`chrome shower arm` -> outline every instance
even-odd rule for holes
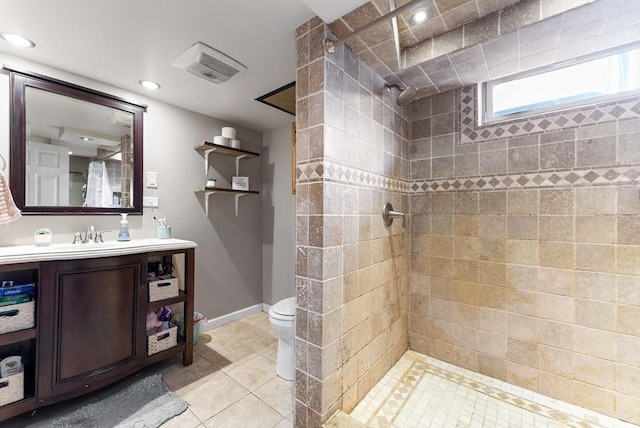
[[[402,218],[402,224],[403,228],[406,228],[406,218],[405,213],[394,211],[393,207],[390,203],[386,203],[383,208],[382,215],[383,221],[386,227],[391,226],[394,218]]]

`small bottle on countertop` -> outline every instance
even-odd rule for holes
[[[127,217],[127,213],[121,213],[122,219],[120,222],[120,228],[118,236],[118,241],[128,241],[130,240],[130,236]]]

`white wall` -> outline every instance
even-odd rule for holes
[[[166,217],[173,230],[173,237],[197,241],[195,280],[196,284],[195,309],[210,319],[263,302],[262,295],[262,205],[260,196],[246,196],[239,199],[239,216],[234,214],[234,198],[229,195],[213,195],[210,200],[210,213],[206,218],[203,198],[194,194],[193,189],[204,186],[205,176],[203,156],[192,148],[196,143],[219,134],[221,126],[235,126],[243,148],[257,152],[262,151],[262,133],[195,113],[101,83],[0,53],[0,63],[46,75],[125,98],[134,102],[148,105],[148,110],[144,115],[144,171],[157,171],[159,189],[144,189],[145,196],[158,196],[160,201],[159,209],[145,208],[142,216],[129,216],[132,239],[155,237],[155,223],[153,216]],[[87,225],[94,225],[97,229],[115,231],[104,235],[106,240],[115,240],[120,216],[56,216],[24,215],[20,220],[6,225],[0,225],[0,246],[31,244],[33,231],[40,227],[49,227],[54,232],[53,243],[71,243],[75,231],[84,230]],[[7,74],[0,74],[0,154],[9,161],[9,79]],[[209,174],[217,177],[221,186],[235,174],[234,158],[212,155]],[[240,162],[240,174],[249,176],[251,189],[262,190],[262,165],[260,157]],[[9,167],[4,174],[9,175]]]
[[[294,296],[295,292],[295,228],[296,224],[295,209],[295,197],[292,193],[291,184],[291,158],[292,154],[291,139],[291,126],[287,125],[264,133],[264,146],[262,151],[263,175],[263,302],[269,304],[273,304],[282,299]]]

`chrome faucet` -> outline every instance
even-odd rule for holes
[[[85,238],[86,242],[88,242],[95,241],[97,234],[96,236],[96,231],[94,226],[87,226],[87,228]]]
[[[95,226],[87,226],[86,231],[84,235],[80,232],[74,232],[74,239],[72,244],[84,244],[92,242],[97,243],[104,242],[102,236],[102,232],[96,232]]]

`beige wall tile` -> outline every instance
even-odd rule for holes
[[[611,244],[615,243],[616,237],[616,227],[615,218],[612,216],[576,216],[576,242],[585,243],[594,243]]]
[[[507,306],[505,301],[506,297],[506,292],[505,287],[480,284],[478,286],[478,302],[480,306],[489,308],[498,309],[503,309]]]
[[[486,192],[479,192],[479,214],[484,215],[502,215],[506,213],[507,192],[503,191],[490,191]]]
[[[516,339],[511,337],[507,337],[507,360],[530,367],[537,368],[538,366],[538,343],[527,341]]]
[[[575,192],[576,204],[576,215],[599,215],[614,214],[616,213],[617,191],[615,187],[590,187],[586,188],[577,188]]]
[[[507,361],[507,382],[511,383],[530,390],[537,390],[538,370],[527,366]]]
[[[575,249],[576,269],[596,272],[615,272],[616,260],[615,255],[616,247],[612,245],[592,244],[576,244]]]
[[[508,337],[531,342],[538,342],[538,318],[530,316],[521,315],[514,313],[509,313],[507,316],[507,335]]]
[[[488,308],[483,307],[479,307],[479,329],[486,331],[503,335],[506,333],[507,323],[507,316],[505,312],[500,310],[496,310]]]
[[[538,210],[538,198],[539,190],[515,190],[513,191],[509,191],[507,197],[507,213],[515,215],[537,215],[538,213],[543,214],[543,212]]]
[[[484,284],[494,285],[499,286],[504,286],[506,283],[506,265],[503,263],[497,263],[485,261],[478,261],[478,282]]]
[[[538,245],[537,241],[531,240],[524,240],[506,239],[506,262],[511,263],[529,265],[538,265]]]
[[[500,380],[506,381],[507,379],[506,360],[496,357],[489,355],[481,354],[478,355],[478,369],[480,373],[487,375]]]
[[[506,285],[512,288],[521,290],[534,291],[537,289],[538,273],[538,268],[534,266],[528,266],[509,264],[511,265],[506,265]]]
[[[618,245],[616,248],[616,272],[621,274],[632,275],[640,275],[640,263],[637,262],[640,260],[640,246],[624,246]]]
[[[617,351],[616,358],[618,363],[625,364],[636,367],[640,367],[640,337],[617,334]]]
[[[544,318],[562,322],[573,322],[574,318],[574,310],[575,306],[573,297],[550,294],[539,293],[538,298],[538,316]]]
[[[617,242],[624,245],[640,245],[640,216],[618,216],[617,221]]]
[[[640,337],[640,307],[637,305],[625,305],[617,304],[617,316],[615,330],[620,333]]]
[[[540,267],[538,270],[538,289],[540,292],[556,294],[568,296],[574,296],[574,279],[575,273],[573,270],[569,270],[550,268]]]
[[[458,259],[477,260],[478,258],[479,242],[479,238],[475,237],[454,237],[453,239],[454,249],[453,256]]]
[[[539,239],[542,241],[552,241],[573,242],[575,238],[574,225],[574,217],[568,215],[562,216],[547,215],[539,217]]]
[[[506,216],[502,215],[480,215],[478,218],[478,235],[481,237],[506,238]]]
[[[453,280],[453,287],[452,298],[454,302],[462,303],[468,305],[477,305],[478,299],[478,291],[477,293],[478,284],[475,282],[461,281]]]
[[[593,272],[578,271],[576,274],[576,290],[575,295],[580,298],[608,302],[614,302],[616,298],[616,276],[612,274],[608,274]]]
[[[574,337],[574,351],[582,354],[612,361],[616,359],[616,333],[595,329],[579,326],[575,326]]]
[[[574,208],[574,190],[570,189],[544,189],[540,191],[540,207],[539,211],[541,215],[572,215]]]
[[[457,280],[466,281],[477,281],[478,271],[477,261],[469,260],[453,259],[453,278]]]
[[[501,358],[505,358],[506,354],[507,344],[507,337],[501,334],[492,333],[481,330],[478,333],[478,351],[485,354]]]
[[[640,425],[640,398],[637,398],[637,396],[629,396],[625,394],[620,394],[615,394],[616,410],[616,414],[620,419],[628,421],[637,425]]]
[[[561,349],[570,351],[574,351],[574,326],[570,324],[547,320],[540,319],[538,322],[538,328],[539,342],[542,344]]]
[[[640,390],[640,368],[621,364],[616,364],[616,380],[615,391],[634,396],[637,395]]]
[[[472,215],[454,215],[454,236],[478,236],[478,216]]]
[[[575,323],[586,327],[596,328],[602,330],[613,331],[615,324],[615,304],[599,301],[580,299],[575,299]]]
[[[527,215],[529,216],[509,216],[507,222],[507,238],[514,239],[537,239],[538,235],[538,216]]]
[[[451,258],[453,255],[453,238],[449,236],[431,236],[431,245],[430,252],[431,250],[431,255],[441,257],[447,257]]]
[[[477,328],[478,326],[478,307],[476,306],[470,305],[454,302],[453,305],[452,321],[455,323],[460,324],[465,326]]]
[[[640,305],[640,277],[636,276],[629,276],[617,275],[617,302],[623,304]]]
[[[562,242],[549,242],[540,242],[538,246],[540,265],[543,266],[554,267],[564,269],[574,269],[574,247],[572,243]]]
[[[547,396],[570,403],[574,401],[574,380],[543,371],[540,371],[538,377],[538,392]]]
[[[541,344],[538,349],[539,351],[539,368],[544,371],[569,378],[573,378],[575,369],[574,364],[574,353],[569,351],[559,349],[550,347]]]
[[[537,316],[537,299],[538,293],[508,288],[505,289],[506,299],[506,306],[509,311],[524,315]]]
[[[612,391],[578,381],[579,382],[575,382],[575,403],[580,406],[599,412],[607,414],[613,414],[615,411],[615,396]]]
[[[479,259],[484,261],[497,262],[504,262],[506,259],[506,241],[502,238],[490,238],[480,237],[479,240]]]
[[[611,390],[613,390],[615,384],[616,366],[613,362],[580,354],[575,354],[575,378],[580,381]]]

